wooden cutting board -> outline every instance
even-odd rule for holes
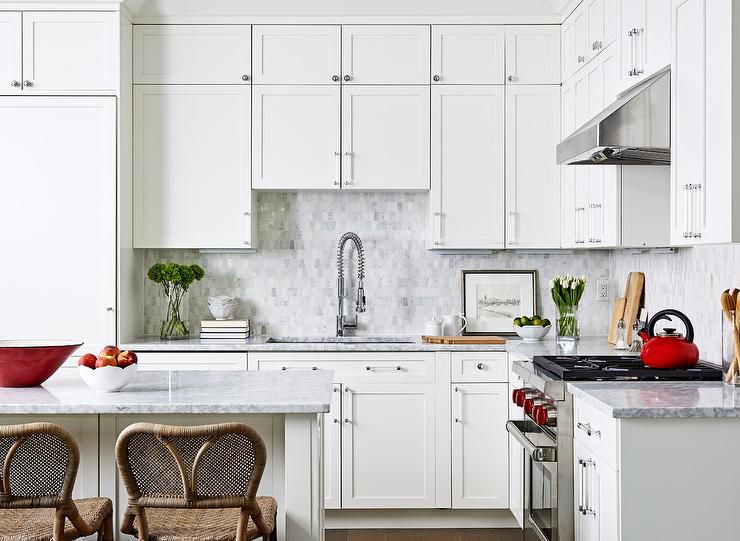
[[[645,275],[641,272],[630,272],[626,286],[625,296],[626,302],[623,318],[625,322],[627,333],[627,340],[628,344],[632,344],[633,325],[639,314],[643,300],[645,281]]]
[[[612,344],[616,344],[618,321],[624,318],[626,304],[626,300],[623,296],[615,299],[611,317],[608,335],[608,343]]]
[[[506,339],[501,337],[489,335],[473,336],[422,336],[422,342],[434,344],[455,345],[472,345],[506,345]]]

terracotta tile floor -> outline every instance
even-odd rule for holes
[[[411,529],[399,529],[395,530],[326,530],[326,541],[522,541],[522,531],[515,529],[433,529],[426,530]]]

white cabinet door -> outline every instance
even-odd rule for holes
[[[18,12],[0,12],[0,94],[18,94],[21,90],[22,73],[21,62],[22,55],[21,48],[21,14]]]
[[[334,383],[330,411],[324,415],[323,451],[324,485],[324,508],[329,509],[341,509],[341,428],[342,424],[341,409],[342,386],[338,383]]]
[[[342,445],[342,508],[434,508],[435,501],[435,401],[433,384],[387,384],[359,383],[344,386],[342,410],[343,422]]]
[[[247,25],[134,25],[133,30],[133,58],[134,72],[133,76],[135,84],[248,84],[251,71],[251,27]]]
[[[598,523],[594,520],[590,510],[589,503],[593,504],[593,496],[590,493],[592,489],[589,483],[592,479],[590,462],[592,458],[592,452],[579,441],[574,440],[574,452],[573,456],[574,472],[574,514],[575,518],[574,529],[574,541],[599,541]],[[591,495],[591,501],[588,500]]]
[[[486,25],[440,25],[432,27],[432,79],[434,83],[443,84],[504,84],[505,46],[505,31],[502,27]]]
[[[428,86],[351,86],[343,88],[342,111],[342,143],[343,149],[342,188],[358,190],[428,190],[430,186],[430,90]]]
[[[575,525],[575,541],[616,541],[620,538],[619,533],[619,490],[618,473],[614,468],[578,440],[574,440],[574,495]]]
[[[576,248],[576,221],[576,174],[581,166],[561,165],[561,191],[562,195],[561,206],[561,247],[566,248]],[[574,78],[563,83],[561,96],[562,110],[562,139],[569,136],[576,130],[576,82]]]
[[[342,53],[343,81],[352,84],[430,84],[430,28],[426,26],[404,26],[352,25],[342,27]]]
[[[671,245],[688,245],[701,242],[707,160],[706,147],[707,130],[706,99],[707,72],[706,53],[706,21],[705,0],[676,0],[673,7],[674,33],[674,46],[672,68],[672,104],[671,209]]]
[[[433,87],[432,92],[432,183],[430,248],[491,249],[504,249],[504,182],[505,116],[504,112],[505,90],[503,86],[460,86]]]
[[[585,65],[586,57],[587,23],[584,4],[580,4],[566,20],[563,24],[561,33],[562,49],[562,76],[563,80],[567,80],[576,73],[579,69]]]
[[[453,387],[452,406],[453,415],[452,432],[452,507],[456,509],[491,508],[509,508],[509,487],[508,434],[505,428],[505,423],[508,416],[508,383],[477,384],[459,384]]]
[[[621,0],[621,17],[622,63],[622,76],[625,81],[625,87],[631,86],[642,79],[651,75],[671,62],[671,0]]]
[[[507,26],[506,31],[506,60],[507,82],[511,84],[561,84],[560,25],[527,25],[525,26]]]
[[[323,189],[339,189],[340,179],[340,90],[336,86],[254,85],[253,90],[253,144],[252,157],[253,161],[252,184],[253,189],[284,190]]]
[[[180,85],[160,86],[138,85],[134,91],[134,242],[136,248],[252,248],[250,170],[250,88],[243,86]]]
[[[560,248],[560,166],[556,164],[555,148],[560,139],[560,85],[509,85],[507,89],[506,154],[507,248]]]
[[[520,443],[512,436],[508,434],[509,446],[509,508],[520,528],[522,528],[524,523],[524,464],[525,459],[524,450]],[[509,374],[508,397],[512,396],[515,389],[519,389],[523,386],[523,382],[522,378],[510,370]],[[522,420],[525,418],[523,409],[518,407],[510,401],[507,400],[510,420]],[[528,358],[520,359],[516,358],[515,353],[509,353],[509,364],[517,360],[528,360]]]
[[[111,12],[68,12],[24,12],[23,17],[23,77],[25,90],[42,92],[49,91],[95,91],[116,92],[119,85],[119,41],[120,31],[118,14]]]
[[[0,327],[3,338],[14,339],[54,338],[85,341],[79,353],[96,352],[108,343],[115,343],[116,259],[116,98],[46,97],[0,97],[0,146],[3,156],[0,162],[0,231],[0,249],[5,262],[0,288],[3,308],[0,312]]]
[[[253,27],[254,72],[253,79],[254,84],[340,84],[341,68],[341,27],[328,25],[262,25]]]

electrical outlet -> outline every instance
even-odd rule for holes
[[[607,302],[609,299],[609,279],[596,279],[597,298],[597,302]]]

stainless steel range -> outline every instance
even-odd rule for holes
[[[684,380],[721,380],[721,370],[711,365],[700,364],[691,369],[670,369],[666,370],[646,368],[638,356],[551,356],[534,358],[533,362],[513,362],[513,370],[525,381],[525,386],[513,392],[512,401],[523,409],[524,419],[507,421],[506,429],[521,445],[524,451],[524,540],[529,541],[574,541],[573,435],[573,396],[567,392],[567,381],[613,381],[636,380],[659,381]]]

